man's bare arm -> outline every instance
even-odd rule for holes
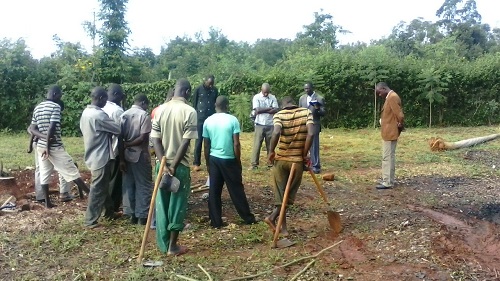
[[[312,145],[312,142],[314,138],[314,125],[312,124],[308,124],[307,127],[307,135],[303,151],[303,157],[304,161],[308,161],[308,154],[310,149]]]

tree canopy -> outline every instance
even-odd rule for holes
[[[44,98],[47,85],[60,84],[64,90],[65,110],[63,114],[64,134],[78,134],[78,119],[88,100],[88,94],[93,86],[119,82],[124,85],[130,100],[136,93],[146,93],[154,105],[161,103],[177,78],[188,78],[196,87],[207,74],[214,74],[220,92],[231,97],[231,112],[239,117],[245,130],[252,128],[248,115],[251,109],[251,96],[258,92],[263,81],[271,84],[273,93],[280,97],[287,95],[299,97],[304,81],[313,81],[318,92],[325,96],[328,108],[323,126],[356,128],[376,125],[381,102],[374,98],[373,87],[376,82],[385,81],[401,95],[409,126],[421,126],[474,125],[498,123],[500,107],[500,29],[482,23],[474,0],[445,0],[435,14],[440,18],[435,22],[419,18],[397,24],[388,37],[365,44],[340,45],[338,38],[345,30],[335,23],[335,17],[322,11],[316,12],[312,23],[304,26],[294,39],[275,39],[263,38],[251,43],[232,41],[218,29],[210,26],[207,37],[197,34],[172,39],[156,54],[149,48],[131,49],[128,43],[129,30],[126,20],[126,0],[100,0],[101,8],[96,20],[103,24],[98,30],[94,21],[82,23],[89,35],[97,40],[94,49],[89,53],[77,42],[65,42],[54,35],[57,51],[47,57],[37,60],[33,58],[23,40],[0,40],[0,108],[3,116],[0,120],[0,130],[24,130],[28,125],[33,107]]]

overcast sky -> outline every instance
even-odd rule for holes
[[[230,40],[252,42],[260,38],[294,38],[297,32],[302,31],[302,27],[313,22],[314,18],[313,13],[321,10],[334,16],[334,23],[353,33],[339,36],[341,43],[361,41],[366,42],[389,35],[393,27],[401,21],[408,22],[418,17],[422,17],[427,20],[436,20],[435,13],[444,0],[313,0],[304,1],[284,0],[258,0],[248,1],[226,0],[199,1],[191,0],[174,1],[160,0],[129,0],[126,18],[132,33],[129,38],[131,47],[150,47],[156,54],[170,39],[184,35],[193,36],[197,32],[206,33],[211,26],[220,29]],[[79,42],[88,48],[93,44],[83,29],[82,22],[93,20],[93,13],[99,11],[98,0],[0,0],[0,38],[17,39],[21,37],[25,39],[34,57],[38,58],[49,55],[57,49],[52,39],[55,33],[64,41]],[[483,17],[483,22],[495,27],[500,27],[500,18],[498,14],[500,7],[500,0],[476,0],[479,12]]]

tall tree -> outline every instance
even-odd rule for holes
[[[100,81],[103,83],[124,83],[124,74],[128,68],[125,57],[128,45],[128,37],[131,32],[125,19],[127,0],[100,0],[100,4],[101,8],[97,18],[102,21],[102,26],[98,32],[101,41],[99,54],[101,71],[100,76]]]
[[[446,102],[446,96],[442,95],[444,91],[448,90],[447,86],[451,78],[450,75],[432,67],[423,70],[418,76],[419,80],[418,82],[420,85],[423,92],[419,97],[425,99],[429,102],[429,129],[432,125],[432,107],[435,102],[439,104]]]
[[[441,19],[436,23],[444,30],[445,34],[454,38],[460,44],[464,46],[465,51],[462,55],[470,59],[474,59],[478,57],[482,54],[487,51],[487,46],[490,29],[489,25],[480,23],[482,18],[477,9],[476,0],[445,0],[441,7],[437,10],[436,15]]]
[[[349,32],[342,29],[342,27],[333,23],[333,16],[327,13],[323,13],[323,11],[321,8],[320,12],[314,12],[314,22],[308,25],[303,26],[304,30],[301,32],[297,33],[296,38],[298,41],[302,42],[311,47],[318,47],[325,46],[326,48],[333,49],[337,46],[338,42],[337,37],[337,33],[342,33]]]
[[[401,22],[393,28],[393,31],[386,42],[388,46],[402,56],[411,55],[409,54],[415,55],[418,57],[422,56],[422,46],[424,45],[433,44],[440,41],[444,36],[439,30],[439,26],[435,23],[428,21],[424,21],[421,17],[413,20],[408,24],[405,22]]]

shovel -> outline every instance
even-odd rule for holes
[[[286,207],[288,200],[290,190],[292,181],[294,176],[296,167],[296,163],[293,163],[290,172],[284,193],[283,200],[280,211],[280,213],[276,227],[273,239],[273,248],[284,248],[289,247],[295,244],[296,243],[286,238],[280,239],[282,240],[277,241],[279,236],[282,224],[286,214],[285,213]]]
[[[148,235],[150,228],[153,213],[155,205],[155,201],[160,183],[162,178],[163,173],[166,162],[166,158],[167,157],[163,156],[161,162],[155,183],[152,196],[150,203],[149,213],[148,214],[147,221],[143,235],[141,246],[138,258],[138,263],[141,263],[143,258],[146,244]]]
[[[335,235],[337,235],[342,231],[342,227],[340,215],[338,212],[332,210],[325,193],[318,180],[315,175],[309,167],[309,172],[323,200],[329,209],[326,211],[328,219],[329,224]]]

